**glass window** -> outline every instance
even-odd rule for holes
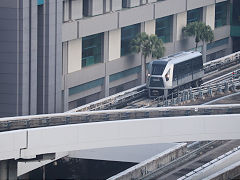
[[[139,32],[140,34],[140,24],[137,24],[133,25],[121,28],[121,56],[123,56],[131,53],[130,47],[130,43],[135,37]]]
[[[133,74],[135,74],[141,71],[141,67],[140,66],[138,67],[133,68],[120,72],[110,75],[109,80],[111,82],[118,80],[122,78],[124,78]]]
[[[168,16],[166,17],[160,18],[156,20],[156,34],[158,37],[158,38],[162,39],[162,41],[166,43],[166,42],[170,42],[172,37],[172,16]]]
[[[86,16],[90,16],[90,1],[88,0],[83,0],[83,16],[88,17]]]
[[[197,8],[199,9],[195,9],[187,11],[187,24],[191,23],[192,22],[201,21],[202,19],[202,8]]]
[[[94,80],[87,83],[82,84],[78,86],[73,87],[69,89],[69,95],[73,95],[87,90],[103,85],[104,81],[104,78],[99,78],[101,79]]]
[[[226,49],[220,51],[207,55],[206,60],[207,62],[217,59],[226,55]]]
[[[221,46],[225,44],[228,44],[228,39],[230,38],[226,38],[222,39],[215,41],[211,43],[208,43],[207,46],[207,50]]]
[[[232,6],[232,25],[238,25],[239,27],[240,23],[240,9],[239,11],[240,7],[240,1],[238,0],[234,0]]]
[[[203,68],[203,61],[202,56],[198,56],[200,57],[197,57],[193,59],[192,60],[192,64],[193,72],[198,71]]]
[[[101,34],[97,34],[85,37],[82,38],[82,67],[85,67],[94,64],[102,62],[103,50],[103,33],[99,33]]]
[[[128,6],[128,0],[122,0],[122,8],[127,8]]]
[[[220,2],[222,3],[217,3],[215,9],[215,27],[220,27],[226,25],[227,23],[226,24],[227,18],[227,2]]]
[[[44,0],[37,0],[37,4],[40,5],[44,4]]]

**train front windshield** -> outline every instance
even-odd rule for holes
[[[166,64],[164,63],[159,64],[161,63],[157,64],[153,64],[152,67],[152,73],[150,74],[155,75],[162,75],[163,72],[166,66]]]

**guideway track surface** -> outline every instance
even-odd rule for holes
[[[8,131],[12,130],[32,128],[54,126],[72,124],[84,123],[99,122],[106,121],[127,120],[149,118],[174,117],[179,116],[187,116],[208,115],[231,114],[240,114],[240,104],[230,104],[226,105],[205,105],[191,106],[165,107],[151,108],[129,109],[109,110],[88,112],[68,113],[52,114],[17,117],[7,118],[0,118],[0,131]]]

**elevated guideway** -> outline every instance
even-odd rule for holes
[[[193,141],[199,141],[217,139],[221,140],[226,139],[236,139],[240,138],[240,133],[238,128],[240,124],[240,105],[206,105],[202,106],[155,108],[120,110],[109,111],[109,115],[106,119],[106,111],[102,112],[95,112],[62,114],[58,114],[37,116],[21,117],[20,120],[29,120],[32,124],[31,120],[41,121],[46,122],[40,125],[46,127],[39,127],[38,122],[36,128],[32,128],[24,127],[24,129],[0,132],[0,142],[3,148],[0,149],[0,160],[11,159],[23,159],[34,158],[38,155],[60,152],[91,149],[107,147],[113,147],[133,145],[163,143]],[[0,120],[2,122],[11,120],[11,124],[14,125],[14,121],[17,123],[18,118],[5,118]],[[59,125],[59,122],[64,122],[66,125]],[[46,118],[50,118],[47,123]],[[103,122],[96,122],[101,120]]]

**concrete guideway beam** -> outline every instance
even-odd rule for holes
[[[215,115],[195,116],[175,117],[155,118],[139,119],[120,121],[115,121],[101,122],[77,124],[57,126],[12,131],[0,133],[0,143],[2,148],[0,150],[0,160],[13,159],[26,159],[35,157],[42,154],[64,152],[80,150],[94,149],[108,147],[115,147],[148,144],[164,143],[179,142],[194,141],[217,140],[240,139],[239,124],[240,126],[240,114],[232,114],[230,115]]]
[[[240,114],[235,114],[233,115],[214,115],[177,117],[155,118],[131,120],[122,121],[104,122],[89,123],[40,128],[28,129],[28,144],[27,148],[21,150],[21,158],[37,156],[35,155],[57,152],[72,151],[79,150],[94,149],[108,147],[114,147],[134,145],[179,142],[194,141],[215,140],[236,139],[240,138],[239,126],[240,124]]]
[[[21,149],[23,149],[27,148],[27,130],[17,130],[15,131],[1,132],[0,135],[0,147],[1,145],[0,152],[0,161],[2,160],[13,159],[17,159],[21,158],[21,154],[20,153]]]

